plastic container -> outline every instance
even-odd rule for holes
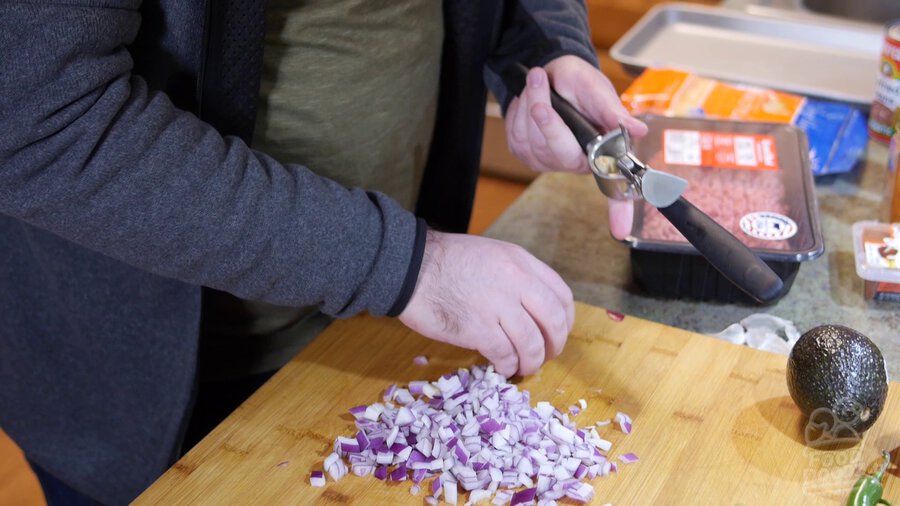
[[[858,276],[865,280],[865,295],[867,299],[878,300],[900,301],[900,222],[891,224],[874,221],[861,221],[853,224],[852,229],[856,270]]]
[[[802,262],[818,257],[825,252],[805,134],[795,126],[783,124],[655,116],[644,116],[650,130],[646,137],[632,141],[635,155],[650,166],[684,177],[690,183],[683,196],[737,237],[772,268],[784,280],[784,288],[779,298],[788,292]],[[648,293],[664,297],[758,304],[715,270],[656,209],[643,201],[637,201],[632,232],[625,240],[631,248],[632,273],[636,283]]]

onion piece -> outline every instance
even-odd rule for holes
[[[622,313],[610,310],[607,310],[606,313],[608,317],[612,320],[617,322],[621,322],[625,317],[626,316]]]
[[[442,479],[440,475],[433,480],[432,485],[432,493],[435,498],[439,497],[442,490]]]
[[[384,409],[381,404],[376,403],[368,406],[363,414],[363,418],[373,421],[378,421]]]
[[[495,494],[494,498],[491,503],[492,505],[497,506],[503,506],[509,503],[512,497],[513,493],[509,491],[500,491]]]
[[[510,502],[510,506],[514,506],[531,502],[535,499],[536,492],[536,488],[528,488],[517,492],[512,495]]]
[[[586,483],[578,483],[566,490],[566,496],[574,500],[584,503],[590,501],[593,497],[595,492],[592,486]]]
[[[369,448],[370,442],[368,437],[364,431],[358,431],[356,437],[358,447],[358,451],[364,451]]]
[[[414,364],[419,365],[427,365],[429,361],[429,359],[424,355],[419,355],[415,357],[414,356],[413,362]]]
[[[310,485],[314,487],[324,487],[326,484],[326,479],[322,471],[312,471],[310,475]]]
[[[442,496],[449,502],[456,503],[460,488],[469,492],[467,504],[485,500],[494,495],[494,503],[501,504],[515,500],[515,504],[553,504],[561,498],[583,502],[593,496],[593,488],[582,481],[616,472],[617,466],[602,453],[611,451],[612,443],[600,437],[596,429],[613,422],[608,420],[580,428],[549,402],[538,402],[532,407],[529,391],[519,389],[489,367],[476,367],[441,376],[436,382],[414,381],[405,386],[390,385],[383,395],[384,402],[351,408],[357,430],[354,437],[338,437],[335,441],[335,452],[326,459],[325,471],[337,480],[348,472],[341,457],[349,461],[354,475],[374,475],[376,479],[398,481],[413,479],[412,495],[424,489],[424,480],[431,479],[431,493],[424,501],[437,503]],[[625,431],[630,431],[631,419],[620,411],[613,420]],[[581,399],[568,410],[574,417],[587,408],[587,401]],[[625,464],[628,458],[626,453],[617,459]]]
[[[448,480],[444,480],[442,485],[443,487],[444,498],[444,502],[454,505],[456,505],[458,501],[457,493],[458,493],[457,483]]]
[[[637,456],[633,453],[628,453],[621,455],[617,458],[621,461],[626,464],[630,464],[638,461],[639,460]]]
[[[392,384],[388,386],[383,395],[383,399],[385,402],[389,402],[392,400],[397,389],[397,385],[396,384]]]
[[[632,431],[632,419],[627,415],[618,411],[614,417],[614,421],[619,424],[620,428],[623,433],[628,434]]]
[[[392,481],[405,481],[407,478],[407,471],[404,465],[400,465],[390,472],[390,477]]]
[[[481,489],[477,489],[471,491],[469,495],[469,500],[465,504],[468,506],[474,505],[482,501],[485,501],[491,498],[492,494],[490,490]]]

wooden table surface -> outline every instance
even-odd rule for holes
[[[641,461],[621,466],[618,473],[592,480],[597,494],[591,504],[640,505],[844,505],[852,483],[867,469],[875,468],[882,448],[892,452],[893,461],[885,481],[885,498],[900,503],[900,384],[891,383],[887,404],[878,422],[855,443],[828,450],[807,446],[804,440],[805,418],[789,397],[785,381],[786,357],[741,347],[696,334],[628,316],[617,322],[602,309],[579,303],[576,324],[562,356],[546,364],[537,375],[519,381],[519,388],[531,391],[532,401],[547,400],[562,410],[585,397],[589,407],[574,419],[581,426],[612,417],[619,410],[634,418],[634,431],[627,436],[610,426],[600,432],[614,443],[610,457],[633,451]],[[481,362],[477,354],[428,340],[404,328],[397,320],[362,317],[336,322],[138,498],[135,504],[356,504],[360,505],[423,504],[423,494],[409,495],[410,482],[389,483],[351,475],[318,489],[309,485],[309,472],[320,469],[337,436],[356,434],[348,407],[381,401],[381,394],[389,384],[425,379],[436,380],[440,375]],[[426,366],[415,365],[412,358],[423,353],[431,359]]]

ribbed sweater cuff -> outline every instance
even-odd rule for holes
[[[427,232],[427,226],[424,219],[418,217],[417,221],[415,242],[408,270],[399,294],[394,304],[387,313],[387,316],[394,317],[398,316],[404,310],[411,298],[415,288],[424,254]]]

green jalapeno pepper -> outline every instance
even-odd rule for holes
[[[884,458],[885,460],[878,472],[874,475],[867,475],[859,479],[855,484],[848,499],[847,506],[874,506],[878,504],[891,506],[889,502],[882,498],[883,490],[882,480],[891,460],[890,455],[887,451],[883,451]]]

